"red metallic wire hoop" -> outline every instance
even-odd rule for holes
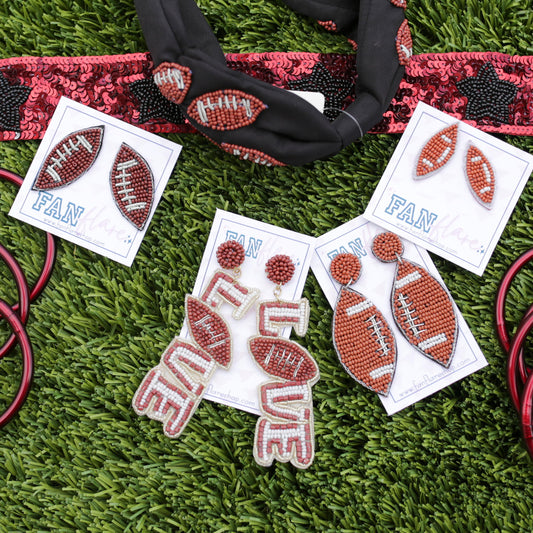
[[[523,434],[526,446],[531,457],[533,457],[533,374],[527,378],[521,397],[518,401],[519,405],[518,410],[520,414]],[[522,321],[511,343],[509,354],[509,358],[517,359],[517,354],[522,351],[523,345],[528,335],[533,328],[533,313],[529,313]]]
[[[503,348],[509,353],[511,341],[505,318],[505,303],[508,291],[514,278],[527,262],[533,260],[533,248],[520,256],[509,268],[502,280],[499,287],[496,298],[495,314],[496,324],[496,331]],[[522,386],[533,371],[533,370],[526,365],[523,354],[521,349],[513,358],[512,364],[515,365],[512,380],[513,384],[511,392],[515,406],[519,410],[519,395],[517,392],[518,385],[517,380],[520,380]],[[533,306],[524,314],[524,319],[528,317],[533,311]],[[508,368],[508,376],[510,375]]]
[[[16,306],[19,311],[19,317],[22,324],[25,325],[27,321],[29,313],[29,306],[30,302],[29,295],[29,291],[25,276],[19,264],[9,252],[0,243],[0,256],[4,261],[12,273],[15,279],[18,291],[19,300]],[[13,332],[0,350],[0,360],[11,351],[17,342],[17,337]],[[11,307],[15,313],[15,306],[11,306]]]
[[[22,323],[17,315],[6,302],[0,300],[0,314],[11,326],[20,346],[22,352],[23,368],[20,385],[12,402],[0,416],[0,428],[8,423],[21,408],[29,392],[33,374],[33,356],[31,344]]]
[[[54,237],[50,233],[46,233],[46,254],[45,259],[41,273],[34,285],[30,290],[30,302],[33,302],[41,293],[47,284],[52,273],[56,254],[56,243]],[[16,174],[5,169],[0,168],[0,178],[5,179],[20,187],[23,182],[23,178],[17,174]],[[13,310],[18,311],[18,304],[14,304]]]

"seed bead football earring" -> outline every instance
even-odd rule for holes
[[[249,350],[256,363],[273,379],[261,385],[259,395],[261,415],[256,426],[253,451],[256,462],[263,466],[270,466],[275,458],[281,462],[289,462],[298,468],[305,469],[311,465],[314,457],[314,421],[311,386],[319,380],[319,369],[313,357],[300,345],[290,340],[280,337],[283,328],[290,327],[301,337],[306,333],[309,319],[309,304],[306,298],[295,301],[285,301],[280,299],[282,286],[290,281],[296,268],[289,256],[277,254],[266,263],[266,272],[268,279],[276,284],[274,291],[275,300],[264,301],[258,306],[257,319],[259,335],[251,337],[248,342]]]
[[[459,125],[457,123],[443,129],[431,137],[421,150],[416,166],[414,178],[418,180],[427,178],[432,173],[440,169],[450,160],[456,149]],[[491,208],[495,190],[495,177],[493,169],[487,158],[479,148],[470,143],[467,149],[466,159],[464,167],[469,188],[474,197],[486,210]]]
[[[179,436],[191,418],[202,398],[208,383],[217,367],[228,369],[232,358],[232,342],[230,329],[227,323],[217,311],[225,301],[235,308],[232,316],[237,319],[241,319],[259,295],[259,291],[242,286],[234,277],[217,269],[200,298],[187,295],[185,301],[186,323],[192,340],[176,337],[162,354],[160,363],[147,374],[135,394],[132,404],[136,413],[160,421],[164,424],[164,433],[168,436],[174,438]],[[229,241],[220,245],[217,251],[217,257],[221,268],[236,270],[244,260],[245,254],[242,245],[235,241]]]
[[[431,139],[425,144],[420,153],[416,167],[415,179],[425,178],[431,173],[443,167],[451,158],[455,150],[457,140],[458,128],[457,123],[447,127],[431,137]]]
[[[468,184],[475,199],[485,208],[491,209],[495,191],[495,177],[493,168],[487,158],[479,148],[471,144],[468,148],[466,157],[465,170]]]
[[[375,237],[372,246],[373,253],[381,261],[386,263],[395,262],[396,268],[391,295],[391,303],[394,320],[407,341],[421,353],[445,367],[450,365],[455,349],[458,326],[452,299],[447,290],[426,270],[421,266],[402,257],[403,251],[403,244],[397,235],[389,232],[379,234]]]
[[[359,279],[361,267],[359,259],[354,254],[344,253],[336,256],[330,264],[330,272],[334,280],[342,286],[335,306],[332,330],[334,346],[340,361],[347,373],[358,382],[369,389],[385,397],[389,392],[396,366],[396,344],[394,336],[384,316],[368,298],[348,286]]]
[[[64,187],[71,184],[87,173],[97,159],[102,147],[105,129],[105,125],[101,125],[73,132],[62,138],[59,142],[55,144],[46,157],[40,169],[32,188],[36,190],[44,191]],[[148,219],[152,208],[154,197],[154,180],[151,168],[145,159],[135,150],[126,144],[122,143],[111,167],[109,179],[112,196],[116,206],[124,217],[139,230],[143,229]]]

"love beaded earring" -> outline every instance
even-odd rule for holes
[[[297,301],[285,301],[280,299],[282,286],[290,281],[296,269],[291,259],[285,255],[276,255],[266,263],[267,278],[277,284],[274,293],[277,299],[260,302],[257,313],[258,335],[250,338],[248,344],[251,355],[258,364],[273,380],[260,385],[260,408],[262,414],[257,422],[254,441],[254,457],[257,463],[263,466],[270,466],[275,458],[281,462],[290,462],[295,466],[303,469],[310,466],[314,457],[314,422],[311,387],[319,380],[319,370],[317,364],[308,351],[295,342],[280,337],[283,327],[292,327],[299,336],[303,336],[307,330],[309,318],[309,304],[307,299],[303,298]]]
[[[217,311],[225,301],[235,308],[232,314],[233,318],[241,319],[259,295],[259,290],[245,287],[237,282],[238,269],[245,258],[244,248],[237,241],[227,241],[217,248],[217,259],[222,268],[233,270],[233,276],[217,269],[200,298],[189,295],[185,298],[186,321],[192,340],[176,337],[162,354],[160,363],[147,374],[135,394],[132,403],[135,413],[160,421],[164,424],[164,434],[172,438],[178,437],[184,429],[201,401],[208,383],[217,367],[226,369],[231,365],[232,351],[232,340],[229,326]]]
[[[332,330],[334,346],[340,361],[347,373],[358,382],[369,389],[385,397],[389,392],[396,366],[396,344],[394,336],[385,318],[372,302],[363,295],[348,287],[359,278],[361,267],[359,259],[354,254],[344,253],[336,256],[330,264],[330,271],[333,278],[342,286],[335,306]]]
[[[421,266],[403,258],[403,245],[399,237],[392,232],[378,234],[374,239],[372,246],[373,253],[382,262],[396,262],[396,270],[391,295],[392,312],[397,325],[407,341],[421,353],[445,367],[449,366],[455,349],[458,327],[452,299],[447,290],[426,270]]]

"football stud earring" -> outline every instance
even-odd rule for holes
[[[468,183],[471,191],[478,202],[485,208],[490,209],[493,201],[495,190],[495,177],[493,169],[488,160],[481,150],[472,144],[468,148],[466,158],[465,170]]]
[[[457,139],[458,129],[458,124],[453,124],[434,135],[423,147],[419,156],[416,168],[415,179],[420,179],[425,178],[429,174],[444,166],[450,159],[454,153]]]
[[[44,162],[33,185],[34,190],[48,190],[65,186],[75,181],[88,171],[96,159],[101,149],[105,126],[101,125],[73,132],[63,138],[51,149]]]

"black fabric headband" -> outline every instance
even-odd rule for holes
[[[228,152],[270,164],[302,165],[333,155],[359,138],[381,120],[403,77],[404,67],[410,56],[410,35],[404,13],[405,0],[284,0],[289,7],[320,22],[325,27],[341,33],[357,45],[357,61],[356,100],[332,121],[299,96],[228,68],[225,57],[209,25],[193,0],[134,0],[146,41],[154,61],[154,80],[165,97],[179,105],[182,112],[195,128]]]

